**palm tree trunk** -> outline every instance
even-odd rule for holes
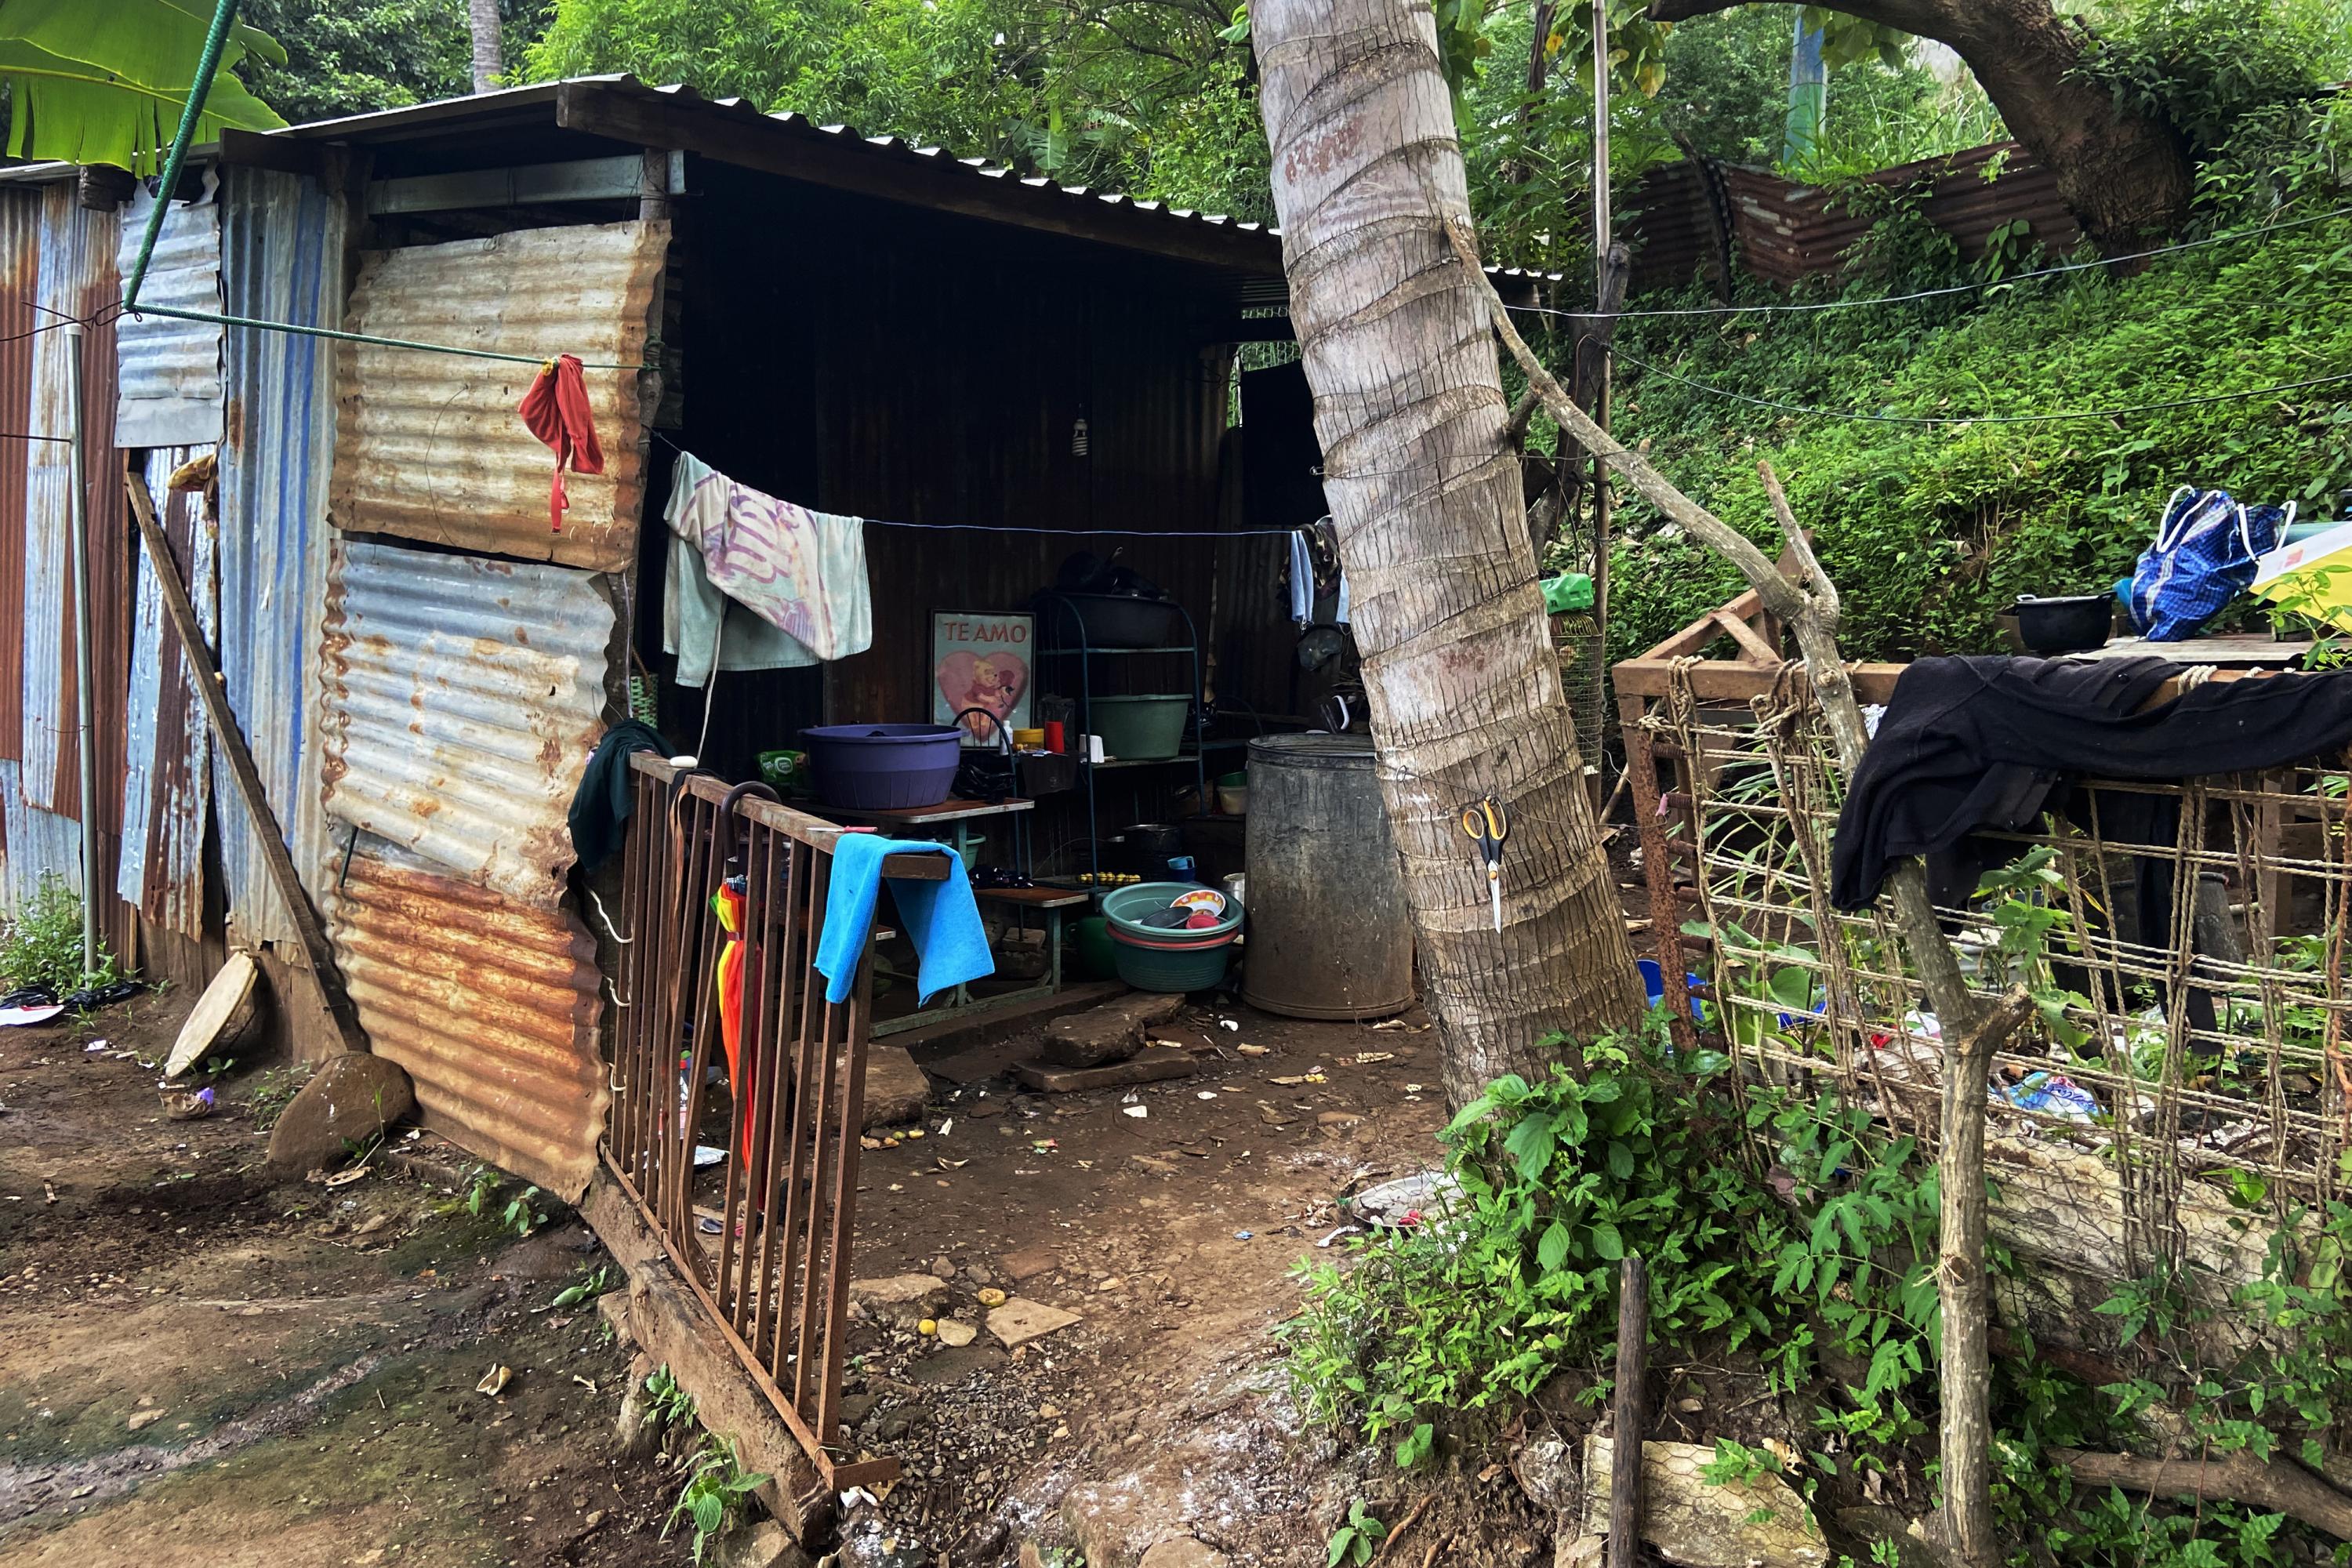
[[[1447,1098],[1458,1106],[1502,1072],[1542,1072],[1558,1056],[1548,1037],[1563,1031],[1583,1038],[1638,1020],[1644,1004],[1544,617],[1494,342],[1482,301],[1454,262],[1444,219],[1468,212],[1465,178],[1427,0],[1257,0],[1251,16],[1295,325],[1317,406],[1317,425],[1370,700],[1386,808],[1401,857],[1426,998],[1439,1026]],[[1502,859],[1504,931],[1494,931],[1485,868],[1460,824],[1462,809],[1491,795],[1511,813]]]
[[[499,0],[467,0],[472,43],[472,73],[473,91],[478,94],[496,89],[498,78],[503,70],[501,26]]]

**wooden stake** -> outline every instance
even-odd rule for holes
[[[185,666],[228,762],[231,773],[250,818],[273,883],[290,913],[322,1005],[336,1026],[343,1049],[365,1053],[370,1047],[336,963],[321,921],[296,873],[276,816],[268,802],[247,744],[231,708],[211,649],[204,638],[177,564],[142,476],[132,470],[125,475],[126,490],[145,551],[161,588],[167,616],[179,640]]]
[[[1638,1568],[1644,1425],[1644,1382],[1649,1311],[1645,1266],[1639,1255],[1629,1255],[1622,1259],[1614,1388],[1610,1517],[1607,1551],[1608,1568]]]
[[[1941,1310],[1941,1481],[1946,1543],[1964,1568],[1997,1568],[2004,1553],[1993,1530],[1990,1485],[1990,1413],[1989,1321],[1984,1255],[1988,1207],[1984,1154],[1988,1080],[1994,1053],[2036,1010],[2031,994],[2021,983],[2012,987],[1974,1029],[1946,1053],[1942,1074],[1939,1164],[1940,1233],[1937,1277]]]

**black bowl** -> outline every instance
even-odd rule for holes
[[[2099,648],[2107,642],[2113,624],[2114,600],[2109,594],[2049,597],[2021,595],[2014,603],[2021,640],[2032,654],[2052,656]]]

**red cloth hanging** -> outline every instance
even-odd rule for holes
[[[583,374],[583,363],[575,356],[564,354],[542,365],[519,406],[519,413],[530,432],[557,454],[551,491],[551,531],[560,532],[562,516],[569,504],[563,477],[567,464],[576,472],[602,475],[605,467],[592,421]]]

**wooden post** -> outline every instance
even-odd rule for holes
[[[1998,1568],[2002,1553],[1992,1527],[1990,1490],[1990,1415],[1989,1319],[1984,1258],[1988,1205],[1984,1160],[1988,1082],[1992,1058],[2002,1043],[2031,1017],[2036,1007],[2025,985],[2017,984],[1946,1056],[1942,1079],[1939,1152],[1940,1232],[1937,1279],[1941,1310],[1941,1479],[1946,1544],[1964,1568]]]
[[[1607,1551],[1608,1568],[1638,1568],[1644,1424],[1644,1379],[1648,1320],[1646,1269],[1640,1255],[1629,1255],[1622,1259],[1614,1388],[1610,1515]]]
[[[268,802],[247,744],[226,695],[224,681],[202,631],[143,478],[133,469],[124,476],[129,500],[148,559],[161,588],[167,617],[180,643],[184,663],[225,754],[253,826],[273,883],[289,910],[325,1010],[335,1024],[343,1049],[364,1053],[371,1048],[335,963],[320,917],[297,876],[278,820]]]

